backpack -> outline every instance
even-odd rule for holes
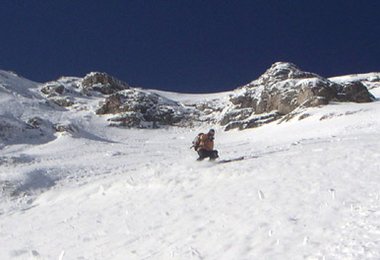
[[[199,133],[194,139],[192,143],[195,151],[197,151],[198,147],[199,149],[200,142],[200,138],[203,134],[204,133]]]

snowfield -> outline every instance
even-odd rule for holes
[[[0,152],[0,259],[57,259],[61,260],[82,259],[268,259],[380,259],[380,103],[335,103],[319,108],[309,108],[301,116],[280,124],[276,122],[255,129],[224,132],[216,126],[207,125],[197,128],[172,128],[149,130],[135,130],[109,127],[103,117],[96,116],[91,107],[53,112],[36,100],[35,106],[49,114],[51,122],[66,121],[73,123],[79,128],[73,133],[57,133],[55,139],[32,143],[21,142],[2,146]],[[196,134],[212,127],[216,129],[215,145],[222,159],[246,158],[228,163],[196,162],[196,153],[189,148]],[[169,98],[173,97],[195,103],[208,96],[167,93]],[[12,117],[12,103],[17,109],[23,104],[11,101],[7,111],[8,117]],[[371,92],[379,99],[380,88],[372,88]],[[90,104],[98,104],[96,97],[89,97]],[[23,94],[38,98],[29,92]],[[37,113],[33,110],[22,113]]]

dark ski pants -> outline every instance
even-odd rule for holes
[[[201,149],[199,150],[198,151],[199,158],[196,160],[202,160],[206,158],[210,158],[210,160],[214,160],[219,157],[218,155],[218,151],[214,150],[208,151],[210,150]]]

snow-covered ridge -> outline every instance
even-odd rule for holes
[[[371,72],[373,73],[354,74],[342,76],[333,77],[329,78],[331,80],[335,82],[340,82],[359,81],[380,82],[380,73],[378,72]]]
[[[0,89],[2,93],[0,105],[0,115],[3,128],[0,132],[2,137],[1,146],[11,142],[18,134],[30,132],[28,127],[29,121],[37,120],[44,121],[48,125],[64,125],[68,128],[81,129],[81,126],[72,126],[71,118],[86,114],[93,117],[95,113],[110,125],[117,126],[143,128],[169,126],[198,127],[204,124],[220,124],[227,130],[235,128],[241,129],[255,127],[274,121],[290,113],[299,107],[316,106],[328,104],[332,100],[339,100],[343,99],[348,101],[365,102],[371,101],[371,97],[366,88],[376,88],[379,81],[379,74],[375,73],[337,77],[330,80],[319,76],[313,73],[301,71],[295,64],[279,62],[274,64],[261,76],[256,80],[231,92],[208,94],[195,94],[173,93],[155,90],[145,90],[131,87],[126,83],[105,73],[93,72],[82,78],[74,77],[62,77],[57,80],[41,84],[20,77],[13,73],[0,71]],[[31,128],[40,131],[41,136],[51,136],[55,130],[46,132],[46,129],[40,129],[38,124]]]
[[[15,95],[20,95],[26,97],[33,97],[33,90],[37,88],[38,84],[38,83],[29,80],[21,77],[16,74],[13,72],[9,72],[0,70],[0,91],[8,93],[11,93]]]
[[[332,81],[338,83],[357,82],[361,82],[369,89],[380,87],[380,75],[379,71],[378,73],[373,72],[373,73],[357,74],[328,78]]]
[[[357,80],[353,83],[348,76],[346,81],[334,82],[313,73],[301,71],[295,64],[283,62],[276,62],[265,73],[256,80],[232,92],[196,95],[183,94],[154,90],[141,90],[130,86],[106,74],[97,72],[88,74],[81,82],[77,82],[77,87],[80,91],[89,94],[88,90],[94,90],[103,94],[111,94],[105,101],[97,114],[115,115],[110,120],[112,125],[117,125],[127,127],[156,127],[168,125],[187,126],[206,122],[224,125],[226,130],[237,128],[241,129],[259,126],[277,119],[292,112],[299,107],[317,106],[328,104],[331,100],[359,102],[369,102],[373,99],[363,84]],[[151,93],[156,93],[161,100],[165,97],[172,100],[172,104],[176,103],[180,106],[168,106],[163,103],[153,101]],[[54,97],[53,101],[64,106],[70,106],[76,103],[70,98]],[[121,90],[128,89],[129,94],[123,98]],[[149,111],[146,115],[145,111]]]

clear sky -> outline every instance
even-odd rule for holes
[[[63,0],[59,1],[39,0],[2,0],[0,7],[0,69],[14,71],[27,78],[41,82],[52,80],[62,76],[82,76],[91,71],[104,71],[121,79],[134,86],[171,90],[181,92],[212,92],[232,89],[255,79],[276,61],[287,61],[295,63],[304,70],[314,72],[326,77],[345,74],[380,71],[380,1],[374,0],[312,0],[251,0],[244,1],[178,0],[174,1],[112,0]]]

